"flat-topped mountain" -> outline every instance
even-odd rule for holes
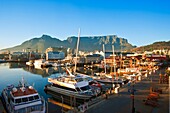
[[[129,43],[128,43],[127,39],[117,37],[116,35],[110,35],[106,36],[86,36],[80,37],[80,41],[79,50],[86,51],[102,50],[102,45],[105,44],[106,51],[111,51],[112,49],[112,45],[114,45],[115,49],[115,50],[119,51],[120,49],[125,50],[129,50],[135,47],[136,46],[133,46]],[[29,48],[33,51],[37,50],[40,52],[45,52],[45,50],[49,47],[62,47],[60,46],[67,48],[75,49],[76,48],[77,40],[78,38],[74,36],[70,37],[69,37],[65,40],[62,41],[56,38],[52,38],[51,36],[47,35],[42,35],[42,36],[38,38],[34,38],[24,42],[20,45],[11,48],[7,48],[0,51],[8,51],[6,50],[13,51],[22,51]]]

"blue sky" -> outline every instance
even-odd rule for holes
[[[0,49],[11,47],[18,45],[25,41],[35,37],[39,37],[44,34],[64,40],[69,36],[78,36],[78,29],[81,28],[81,36],[107,35],[113,34],[126,39],[133,45],[137,45],[138,46],[150,44],[156,41],[166,41],[170,40],[170,2],[167,0],[0,0]]]

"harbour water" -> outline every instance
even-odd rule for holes
[[[26,66],[25,63],[0,63],[0,92],[9,84],[18,85],[19,81],[21,81],[21,78],[24,77],[24,78],[27,82],[29,85],[33,85],[36,90],[37,90],[40,95],[44,97],[47,102],[48,108],[49,109],[48,112],[55,112],[59,113],[62,112],[63,108],[60,106],[58,106],[62,104],[56,105],[54,104],[55,102],[52,103],[47,100],[51,99],[49,100],[54,99],[51,96],[51,95],[45,93],[44,91],[44,87],[47,83],[48,85],[48,77],[54,76],[58,76],[62,73],[64,72],[64,68],[60,67],[56,68],[55,67],[40,69],[36,69],[33,67]],[[57,100],[61,102],[61,99]]]

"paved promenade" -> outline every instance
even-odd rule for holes
[[[135,113],[169,113],[169,84],[164,84],[166,83],[160,84],[159,81],[159,75],[160,73],[164,74],[164,69],[159,69],[161,70],[157,70],[156,73],[151,73],[153,74],[149,75],[146,77],[143,76],[141,81],[135,82],[137,83],[133,86],[136,90],[134,97],[134,103]],[[120,89],[120,90],[119,94],[114,94],[109,96],[109,98],[89,108],[85,113],[132,113],[132,97],[131,97],[129,92],[128,91],[127,85]],[[145,101],[147,97],[150,92],[150,87],[162,89],[163,94],[160,94],[160,98],[158,100],[159,107],[153,107],[149,105],[145,105],[143,101],[144,99]]]

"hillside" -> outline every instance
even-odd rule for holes
[[[152,44],[148,45],[135,48],[134,47],[131,51],[135,52],[136,51],[150,51],[155,50],[168,49],[170,50],[170,41],[165,42],[167,41],[162,41],[160,42],[156,42]]]
[[[39,50],[37,51],[42,52],[43,52],[49,47],[59,47],[64,46],[62,47],[74,49],[76,48],[77,38],[78,37],[71,36],[73,37],[68,37],[67,40],[64,40],[62,41],[56,38],[52,38],[52,37],[47,35],[43,35],[39,38],[34,38],[24,42],[20,45],[11,48],[7,48],[0,51],[8,51],[6,50],[13,51],[23,51],[23,49],[27,49],[29,48],[33,51]],[[129,50],[135,47],[128,43],[127,39],[117,37],[116,35],[111,35],[107,36],[96,36],[90,37],[92,36],[84,37],[80,37],[80,43],[79,50],[87,51],[102,50],[102,44],[105,44],[106,48],[107,51],[111,51],[112,47],[111,45],[113,45],[115,46],[115,50],[119,51],[121,47],[123,51],[124,50]],[[122,46],[119,45],[123,44],[122,45]]]

